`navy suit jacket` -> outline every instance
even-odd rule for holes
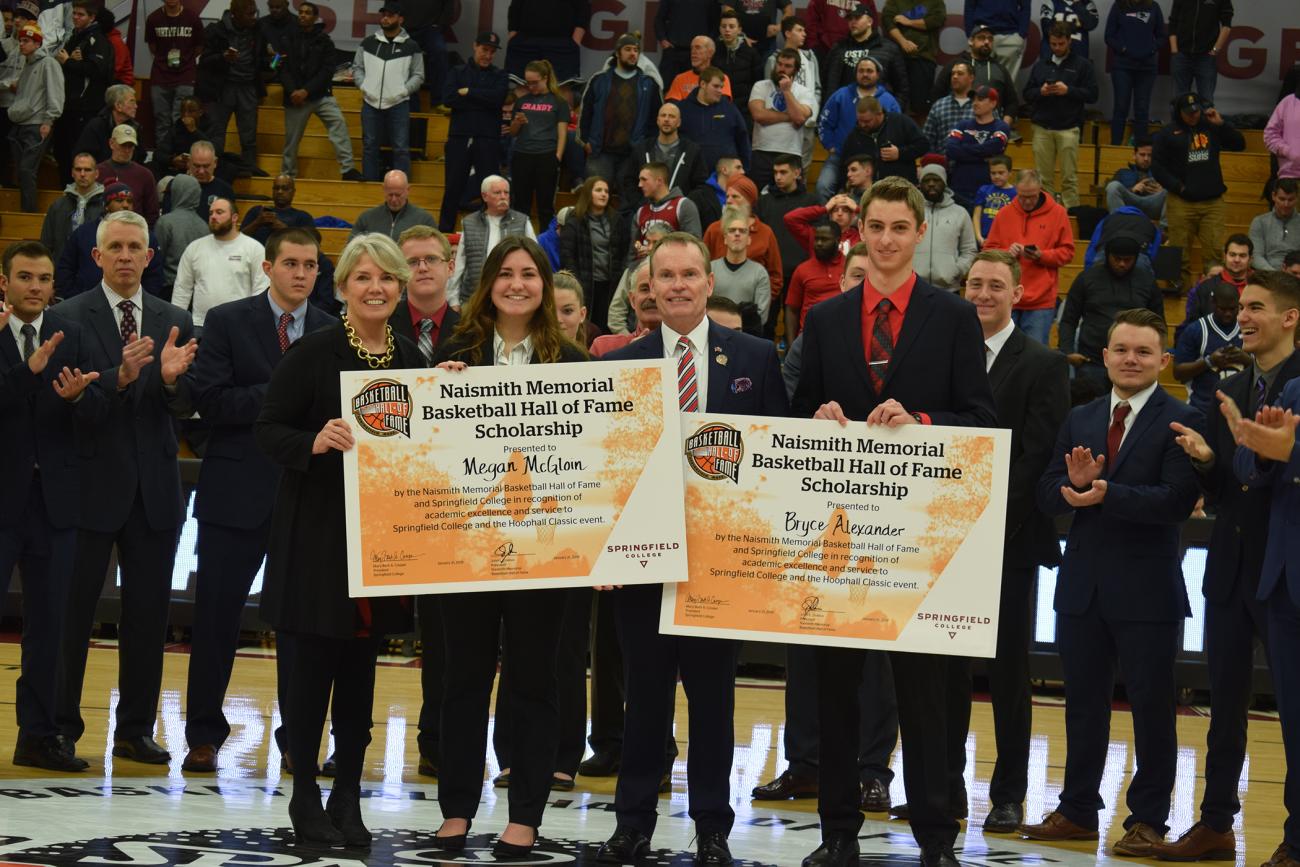
[[[710,321],[708,329],[708,392],[702,408],[705,412],[759,416],[787,416],[789,408],[774,343],[735,330],[723,328]],[[605,356],[603,360],[627,360],[660,359],[665,358],[662,330],[656,330]]]
[[[1243,484],[1258,488],[1271,488],[1271,507],[1268,523],[1268,538],[1265,550],[1257,598],[1266,601],[1274,592],[1280,582],[1285,581],[1287,590],[1293,602],[1300,599],[1300,441],[1298,441],[1286,463],[1258,459],[1254,453],[1243,447],[1238,447],[1234,459],[1234,470]],[[1300,379],[1289,381],[1283,390],[1280,406],[1300,414]]]
[[[1271,492],[1268,488],[1243,485],[1234,473],[1233,461],[1237,446],[1225,419],[1216,407],[1208,421],[1207,441],[1216,456],[1214,462],[1200,473],[1201,484],[1208,501],[1218,509],[1209,543],[1203,586],[1203,592],[1207,600],[1223,604],[1230,599],[1239,580],[1244,582],[1243,595],[1250,599],[1256,595],[1268,537]],[[1253,387],[1253,371],[1249,369],[1221,382],[1218,388],[1233,398],[1244,414],[1250,410]],[[1300,376],[1300,353],[1293,353],[1284,363],[1265,397],[1265,403],[1275,403],[1287,382]]]
[[[1170,423],[1176,421],[1199,430],[1204,428],[1201,414],[1157,387],[1128,430],[1117,456],[1108,455],[1102,478],[1109,484],[1102,504],[1076,510],[1063,499],[1061,488],[1070,484],[1064,457],[1075,445],[1090,448],[1093,455],[1105,454],[1111,416],[1110,393],[1072,411],[1057,435],[1053,456],[1038,485],[1038,503],[1047,514],[1062,515],[1073,511],[1074,517],[1057,582],[1054,606],[1058,613],[1080,615],[1087,611],[1095,595],[1101,616],[1117,621],[1169,622],[1189,616],[1190,612],[1181,566],[1180,528],[1194,507],[1200,490],[1191,460],[1176,442]]]
[[[199,520],[239,529],[258,528],[271,517],[281,469],[265,455],[254,440],[253,429],[274,370],[282,357],[277,337],[275,316],[265,292],[211,308],[205,319],[203,342],[192,367],[183,379],[185,395],[211,429],[196,491],[194,514]],[[339,321],[308,303],[306,307],[303,336]]]
[[[5,496],[0,497],[0,526],[11,527],[22,523],[37,469],[49,525],[59,529],[75,528],[79,514],[79,469],[75,445],[75,423],[91,426],[105,414],[108,401],[100,388],[93,382],[75,403],[68,403],[51,386],[64,367],[91,370],[84,357],[80,327],[51,310],[45,310],[38,336],[38,346],[60,330],[65,335],[41,375],[33,374],[22,356],[9,325],[0,328],[0,473]]]
[[[158,360],[144,366],[138,378],[122,391],[117,390],[117,376],[122,354],[122,342],[118,324],[101,287],[96,287],[58,305],[57,312],[81,326],[86,361],[101,374],[99,381],[109,403],[103,423],[91,430],[79,425],[76,439],[81,475],[81,512],[79,526],[95,532],[112,533],[124,527],[138,492],[142,500],[146,518],[152,530],[178,528],[184,517],[177,452],[178,445],[172,421],[176,400],[164,392]],[[143,334],[154,339],[156,360],[173,325],[179,329],[178,346],[193,338],[191,314],[141,290],[133,299],[143,306]]]
[[[864,420],[877,405],[893,397],[909,412],[927,413],[935,425],[995,427],[998,419],[985,365],[985,344],[974,306],[947,291],[939,290],[918,278],[914,285],[882,391],[877,393],[871,382],[861,330],[862,284],[839,296],[822,301],[809,311],[803,331],[803,365],[792,403],[793,415],[810,418],[824,402],[837,401],[848,418]]]

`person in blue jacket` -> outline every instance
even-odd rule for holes
[[[972,211],[979,188],[991,181],[987,160],[991,157],[1003,154],[1008,144],[1011,130],[998,114],[1000,95],[996,88],[981,86],[972,91],[973,117],[959,122],[949,134],[944,147],[948,163],[949,184],[958,203]]]
[[[824,202],[838,190],[842,177],[844,155],[842,148],[845,141],[857,124],[858,103],[865,97],[875,97],[885,112],[902,113],[902,107],[885,85],[880,83],[881,69],[879,61],[870,57],[862,57],[855,66],[855,82],[837,89],[827,101],[818,122],[818,135],[827,151],[827,157],[820,171],[816,187],[819,198]]]
[[[96,233],[100,222],[112,212],[133,210],[133,193],[125,184],[113,184],[105,191],[105,210],[101,220],[85,223],[73,232],[59,257],[55,270],[55,292],[58,297],[65,300],[99,286],[103,278],[102,268],[94,260],[92,252],[96,245]],[[156,235],[149,229],[149,248],[153,254],[143,273],[141,286],[146,293],[168,300],[171,286],[164,286],[163,257],[160,253]]]
[[[722,91],[725,74],[716,67],[708,67],[700,73],[700,85],[683,100],[677,101],[682,117],[680,134],[699,145],[705,166],[714,165],[720,157],[730,155],[738,157],[747,170],[750,164],[751,152],[750,137],[743,118],[734,104],[723,96]]]
[[[1117,0],[1108,15],[1104,40],[1115,56],[1111,72],[1114,85],[1114,95],[1111,125],[1111,145],[1123,144],[1125,128],[1131,105],[1135,137],[1148,134],[1151,95],[1158,72],[1158,60],[1160,45],[1166,37],[1166,26],[1162,10],[1154,0]]]

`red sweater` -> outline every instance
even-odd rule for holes
[[[814,257],[813,241],[816,225],[828,216],[824,205],[815,204],[791,210],[785,214],[784,219],[787,230],[791,235],[807,252],[809,257]],[[861,240],[858,226],[855,222],[841,232],[840,250],[843,255],[847,255],[848,251]]]
[[[864,2],[869,7],[873,21],[873,28],[883,32],[886,28],[882,26],[876,4],[873,0],[809,0],[808,7],[802,14],[807,23],[807,40],[804,47],[820,53],[831,49],[835,43],[846,37],[849,33],[848,12]]]
[[[786,299],[786,306],[799,310],[800,331],[802,330],[807,313],[814,305],[827,298],[839,295],[841,291],[840,280],[843,274],[845,262],[843,255],[838,255],[831,263],[825,263],[814,257],[800,264],[793,272]]]
[[[1048,194],[1042,193],[1038,207],[1027,214],[1019,197],[1000,210],[993,222],[983,248],[1008,250],[1013,243],[1037,247],[1040,255],[1037,260],[1022,254],[1019,259],[1022,271],[1023,297],[1014,307],[1018,310],[1054,309],[1058,293],[1058,270],[1073,261],[1075,248],[1072,226],[1066,209]]]

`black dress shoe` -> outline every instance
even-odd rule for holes
[[[634,863],[649,853],[651,840],[638,830],[625,826],[619,826],[608,840],[600,846],[595,861],[600,864],[613,864],[620,865]]]
[[[756,800],[783,800],[818,797],[818,779],[814,776],[798,775],[787,769],[780,775],[768,783],[755,787],[752,791],[752,797]]]
[[[472,826],[472,821],[467,819],[466,832],[456,835],[439,836],[435,834],[434,840],[436,849],[443,851],[463,851],[466,847],[469,830]]]
[[[983,831],[991,833],[1014,833],[1024,821],[1024,814],[1022,805],[1018,803],[995,805],[990,811],[983,824]]]
[[[525,845],[508,843],[499,838],[494,844],[492,850],[493,855],[506,858],[526,858],[531,854],[537,843],[537,834],[535,830],[533,842]]]
[[[889,811],[891,804],[891,798],[889,788],[882,780],[872,779],[863,784],[860,808],[863,812],[876,813],[883,813]]]
[[[342,848],[346,842],[344,834],[337,829],[319,801],[319,788],[315,797],[304,795],[291,799],[289,806],[289,815],[294,831],[296,845],[319,848]]]
[[[550,787],[552,791],[569,792],[575,789],[576,783],[574,779],[562,777],[557,775],[553,775],[552,781]]]
[[[112,752],[113,756],[147,764],[167,764],[172,758],[168,751],[160,747],[151,736],[139,736],[131,738],[115,739]]]
[[[89,763],[77,757],[66,749],[59,736],[50,736],[43,738],[21,741],[16,745],[13,757],[13,765],[35,767],[47,770],[73,773],[83,771],[89,767]]]
[[[922,847],[920,861],[923,867],[959,867],[959,864],[951,847],[933,846],[935,847]]]
[[[354,169],[342,174],[341,178],[345,181],[364,181],[365,179],[361,173]]]
[[[726,834],[719,831],[702,832],[698,835],[697,848],[694,863],[698,865],[731,865],[733,861],[729,848]]]
[[[616,775],[621,766],[621,755],[611,751],[601,751],[595,753],[592,757],[581,762],[578,768],[578,773],[583,776],[606,777]]]
[[[320,767],[319,776],[330,778],[335,778],[337,767],[335,757],[332,753],[327,758],[324,764]]]
[[[859,864],[860,850],[856,835],[844,833],[826,837],[817,849],[802,861],[802,867],[855,867]]]
[[[373,836],[363,823],[360,807],[360,793],[359,788],[335,786],[327,801],[325,811],[334,826],[343,836],[345,845],[350,848],[369,848]]]

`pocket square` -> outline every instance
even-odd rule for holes
[[[730,384],[730,389],[733,394],[738,394],[750,391],[752,388],[752,380],[746,376],[732,380]]]

